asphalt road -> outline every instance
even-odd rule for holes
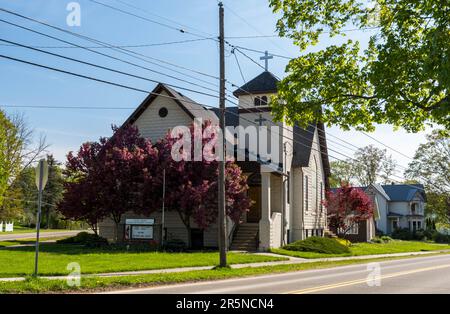
[[[109,293],[132,294],[271,294],[287,294],[323,293],[344,294],[360,293],[369,294],[398,293],[450,293],[450,255],[441,255],[437,256],[423,257],[367,264],[354,265],[318,270],[303,271],[255,277],[187,284],[183,284],[128,290],[115,291]]]
[[[84,230],[63,230],[65,231],[45,232],[40,232],[40,237],[43,238],[56,238],[58,237],[73,236]],[[8,234],[0,233],[0,241],[8,241],[22,239],[35,238],[37,233],[33,232],[29,232],[31,233],[26,233]]]

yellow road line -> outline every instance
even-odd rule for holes
[[[366,283],[368,279],[361,279],[349,281],[333,284],[314,287],[298,290],[287,292],[289,294],[304,294],[317,292],[327,290],[343,287]],[[441,266],[436,266],[424,268],[417,269],[409,271],[404,271],[378,277],[380,280],[390,278],[412,274],[427,271],[441,269],[450,267],[450,265],[439,265]]]

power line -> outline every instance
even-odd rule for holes
[[[368,137],[387,148],[411,160],[415,160],[414,159],[403,153],[387,145],[375,138],[365,132],[361,131],[360,133],[361,133]]]
[[[224,5],[230,12],[242,21],[247,25],[253,29],[259,34],[264,36],[256,27],[251,24],[228,6],[226,5]],[[286,52],[287,52],[286,49],[283,48],[277,44],[268,37],[261,37],[267,39],[271,44],[277,48]]]
[[[153,23],[157,25],[171,29],[177,31],[181,33],[186,33],[195,36],[199,37],[204,38],[204,36],[193,33],[181,28],[174,27],[170,25],[150,19],[134,13],[124,10],[123,10],[112,5],[107,4],[94,0],[87,0],[91,2],[102,6],[113,10],[127,15],[133,16],[140,19]]]
[[[208,35],[206,36],[218,37],[213,35],[202,30],[200,30],[191,26],[187,26],[178,22],[163,16],[156,14],[145,9],[144,8],[133,5],[125,1],[121,0],[115,0],[115,1],[124,5],[132,8],[136,10],[144,12],[147,14],[167,21],[182,27],[185,28],[189,28],[196,31]]]
[[[208,38],[200,38],[198,39],[194,39],[178,41],[166,42],[146,44],[123,45],[112,45],[113,48],[139,48],[159,46],[164,46],[169,45],[189,43],[208,40]],[[33,48],[52,49],[72,49],[79,48],[81,47],[67,46],[32,46]],[[110,47],[100,46],[83,46],[83,48],[96,49],[105,49]],[[9,47],[14,47],[15,45],[4,44],[0,44],[0,46]]]
[[[155,83],[160,83],[176,88],[207,96],[211,97],[218,98],[218,96],[198,91],[192,89],[179,86],[167,83],[160,82],[156,80],[150,79],[137,75],[132,74],[111,68],[92,63],[77,59],[54,53],[35,48],[15,42],[10,41],[0,38],[0,41],[4,42],[35,51],[64,59],[75,62],[94,67],[127,76],[147,81]]]
[[[114,45],[83,35],[75,33],[36,19],[29,17],[23,15],[0,7],[0,11],[40,24],[48,27],[71,35],[103,46],[109,48],[114,51],[116,51],[148,63],[150,63],[169,70],[177,73],[205,83],[215,85],[210,82],[203,80],[193,76],[167,67],[159,63],[167,64],[172,66],[186,70],[205,76],[216,79],[218,79],[217,77],[203,72],[188,68],[178,65],[172,63],[164,60],[152,57],[128,49],[122,48],[114,48]],[[154,60],[161,63],[152,62],[146,59]],[[24,29],[29,29],[25,27],[20,27]],[[14,24],[15,23],[6,22],[10,24]],[[83,46],[76,45],[80,48]],[[96,50],[90,50],[93,52]],[[35,31],[33,32],[40,33]]]
[[[116,57],[97,51],[93,50],[89,48],[86,48],[75,43],[61,39],[57,37],[40,32],[20,25],[7,21],[0,19],[0,23],[1,22],[23,29],[40,35],[49,38],[83,49],[93,53],[99,55],[118,61],[155,73],[161,75],[180,81],[199,87],[212,91],[216,92],[216,90],[208,87],[203,86],[199,84],[188,81],[184,79],[181,79],[172,75],[155,70],[135,63]],[[156,64],[152,62],[150,62],[141,58],[132,56],[138,59],[154,64]]]

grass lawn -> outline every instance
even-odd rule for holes
[[[388,243],[354,243],[350,248],[350,253],[344,254],[327,254],[310,252],[292,251],[281,249],[271,249],[271,252],[284,255],[296,257],[307,258],[340,257],[347,256],[377,255],[376,254],[404,253],[408,252],[431,251],[450,249],[450,245],[446,244],[440,244],[412,241],[404,241],[396,240]]]
[[[90,249],[80,246],[49,243],[40,245],[39,266],[39,275],[67,275],[69,272],[66,268],[69,263],[76,262],[80,264],[82,274],[157,269],[197,266],[212,266],[218,264],[219,256],[217,252],[176,253],[148,252],[139,253],[119,251],[107,251],[96,249]],[[34,262],[34,247],[25,247],[11,248],[5,247],[0,249],[0,277],[7,277],[24,276],[32,274]],[[287,258],[282,258],[242,253],[229,253],[228,258],[229,264],[234,264],[284,260]]]
[[[81,287],[72,287],[68,286],[65,280],[54,280],[38,279],[29,277],[25,281],[15,282],[0,282],[0,293],[26,293],[71,292],[80,292],[110,290],[131,287],[141,287],[165,284],[172,284],[186,282],[192,282],[242,277],[298,271],[343,266],[354,264],[362,264],[373,261],[382,261],[400,259],[415,258],[413,257],[399,257],[395,258],[376,258],[360,260],[350,260],[331,262],[315,262],[300,264],[279,265],[275,266],[251,267],[236,269],[229,268],[178,273],[152,274],[135,276],[113,277],[99,277],[81,278]]]

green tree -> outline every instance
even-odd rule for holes
[[[22,143],[18,135],[18,130],[11,120],[0,109],[0,206],[4,201],[6,192],[11,181],[11,177],[15,175],[20,168],[20,159],[17,152],[22,145]]]
[[[340,45],[335,45],[313,52],[305,53],[289,62],[287,68],[288,76],[279,83],[279,93],[271,103],[276,118],[305,126],[312,121],[323,121],[329,125],[333,124],[345,129],[352,127],[362,130],[374,130],[374,124],[387,123],[414,132],[424,129],[426,124],[436,123],[450,130],[450,40],[450,2],[437,0],[376,0],[372,1],[340,0],[268,0],[275,13],[282,14],[276,26],[280,36],[291,38],[302,52],[320,42],[325,32],[332,36],[346,36],[345,29],[354,28],[363,30],[372,29],[367,48],[362,49],[359,42],[349,39]]]
[[[21,173],[25,169],[42,156],[43,152],[47,149],[48,145],[46,144],[45,137],[40,136],[36,141],[33,130],[29,128],[23,115],[18,114],[7,117],[4,112],[0,110],[0,206],[5,200],[5,194]]]
[[[341,187],[341,183],[344,182],[351,183],[353,178],[352,164],[351,161],[343,161],[337,160],[335,161],[331,161],[330,164],[331,171],[330,184],[331,187],[336,188]]]
[[[331,187],[340,187],[342,182],[352,183],[364,186],[378,182],[386,184],[392,181],[391,177],[394,173],[396,167],[396,163],[391,156],[387,154],[387,150],[378,148],[372,145],[371,145],[357,149],[353,158],[342,161],[335,161],[331,162],[331,171],[332,175],[330,181]]]
[[[435,213],[441,222],[447,223],[450,215],[450,132],[442,130],[435,130],[427,136],[427,142],[419,146],[415,154],[414,159],[409,165],[408,169],[405,173],[406,177],[424,183],[426,187],[428,196],[427,210],[429,214]]]

